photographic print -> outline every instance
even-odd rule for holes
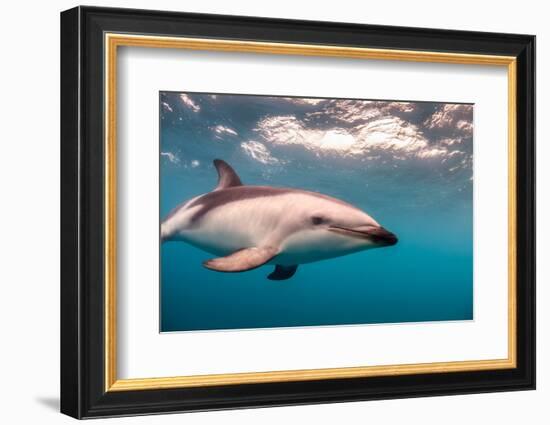
[[[159,93],[160,129],[160,332],[167,332],[473,320],[473,104],[410,101],[298,97],[165,91]]]

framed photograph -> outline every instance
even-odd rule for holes
[[[61,189],[62,193],[61,366],[61,412],[79,418],[535,389],[535,267],[534,206],[535,36],[86,7],[78,7],[61,13]]]

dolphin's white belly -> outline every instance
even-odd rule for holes
[[[199,229],[190,230],[187,234],[187,241],[197,247],[215,255],[222,256],[228,255],[238,250],[249,247],[269,245],[271,239],[275,239],[277,234],[272,227],[252,219],[248,221],[246,226],[228,222],[227,217],[218,216],[209,217],[207,223],[203,223]],[[308,263],[330,258],[351,252],[351,250],[336,252],[331,246],[321,239],[316,238],[311,235],[298,235],[281,241],[280,251],[268,264],[294,265]]]
[[[279,209],[261,199],[253,199],[237,203],[230,203],[219,208],[215,208],[200,218],[200,222],[189,226],[183,236],[184,240],[208,252],[218,255],[227,255],[240,249],[263,245],[270,242],[270,239],[276,238],[280,213]]]
[[[309,263],[337,257],[360,251],[367,248],[359,245],[353,242],[346,244],[344,240],[335,247],[334,241],[335,235],[328,232],[324,233],[303,230],[293,233],[283,240],[281,244],[281,252],[275,259],[270,262],[271,264],[292,265]]]

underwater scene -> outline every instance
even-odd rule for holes
[[[160,332],[473,320],[473,104],[357,99],[312,98],[235,94],[159,92],[160,127]]]

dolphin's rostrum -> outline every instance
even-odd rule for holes
[[[397,244],[397,237],[385,229],[366,213],[348,203],[323,194],[298,189],[243,185],[238,175],[225,161],[216,158],[214,165],[218,173],[218,184],[213,191],[196,197],[175,208],[161,223],[161,241],[184,241],[217,256],[202,263],[207,269],[223,272],[241,272],[251,270],[266,264],[275,264],[275,270],[267,277],[272,280],[284,280],[293,276],[299,264],[313,262],[374,248]]]

